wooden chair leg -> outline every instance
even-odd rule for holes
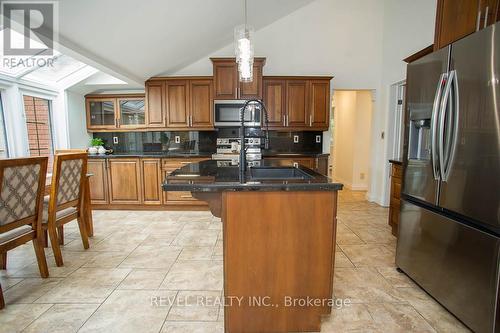
[[[88,176],[85,182],[85,186],[83,200],[83,207],[82,211],[85,217],[85,221],[87,226],[87,232],[89,237],[93,237],[94,233],[93,226],[93,221],[91,205],[91,203],[89,181]]]
[[[43,229],[43,237],[41,241],[42,245],[46,248],[48,248],[49,244],[48,239],[48,233],[47,229]]]
[[[87,226],[81,215],[77,218],[77,219],[80,232],[84,249],[88,249],[89,248],[89,244],[87,232]]]
[[[0,269],[2,270],[6,270],[7,268],[7,252],[5,252],[0,254]]]
[[[53,228],[49,227],[48,230],[50,240],[55,260],[56,264],[58,267],[63,266],[63,260],[61,250],[59,243],[57,232],[55,227]]]
[[[58,235],[59,243],[60,245],[64,245],[64,229],[63,225],[62,225],[57,228],[58,232],[57,231]]]
[[[44,247],[41,240],[37,238],[33,239],[33,244],[36,256],[39,269],[41,277],[46,279],[49,275],[47,263],[44,250]]]
[[[5,303],[3,295],[3,293],[1,285],[0,286],[0,310],[4,308],[5,307]]]

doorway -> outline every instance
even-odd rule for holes
[[[372,90],[334,90],[332,103],[333,117],[331,155],[331,177],[337,181],[341,182],[349,189],[357,191],[366,191],[369,185],[370,177],[371,134],[373,103],[373,94]]]

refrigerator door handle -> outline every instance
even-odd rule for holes
[[[444,140],[445,142],[445,120],[450,117],[446,117],[447,111],[453,108],[447,108],[448,106],[450,94],[451,85],[453,80],[454,75],[454,71],[450,71],[446,84],[444,91],[443,96],[440,107],[439,124],[438,132],[437,136],[438,146],[438,156],[439,160],[440,170],[439,169],[441,180],[444,176],[445,162]]]
[[[441,98],[444,82],[445,84],[448,74],[446,73],[442,73],[439,79],[437,87],[433,104],[431,120],[431,159],[433,174],[435,180],[439,180],[440,178],[438,164],[438,158],[436,140],[438,137],[437,129],[439,116]]]
[[[459,120],[459,101],[458,76],[456,70],[452,70],[450,75],[451,87],[450,89],[453,89],[453,100],[452,107],[450,111],[452,113],[451,117],[448,117],[448,121],[453,121],[452,128],[452,133],[450,137],[451,139],[447,144],[446,150],[447,154],[445,160],[446,164],[443,171],[442,180],[446,182],[448,180],[453,164],[458,142]]]

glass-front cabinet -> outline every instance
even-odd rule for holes
[[[119,108],[119,120],[120,118],[119,127],[130,127],[145,126],[145,101],[143,97],[141,98],[118,98]]]
[[[144,128],[145,124],[145,120],[144,95],[86,95],[87,127],[89,131],[100,131],[126,129],[135,129]]]

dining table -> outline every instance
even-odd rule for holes
[[[94,175],[91,173],[87,173],[84,181],[84,185],[82,197],[81,206],[82,218],[86,226],[88,236],[92,237],[94,233],[90,194],[90,183],[89,178]],[[51,188],[52,184],[52,174],[47,174],[44,192],[44,196],[50,195]],[[61,245],[64,245],[64,234],[61,232],[59,235],[59,241]],[[62,229],[62,225],[60,228]],[[48,244],[47,242],[44,244]]]

